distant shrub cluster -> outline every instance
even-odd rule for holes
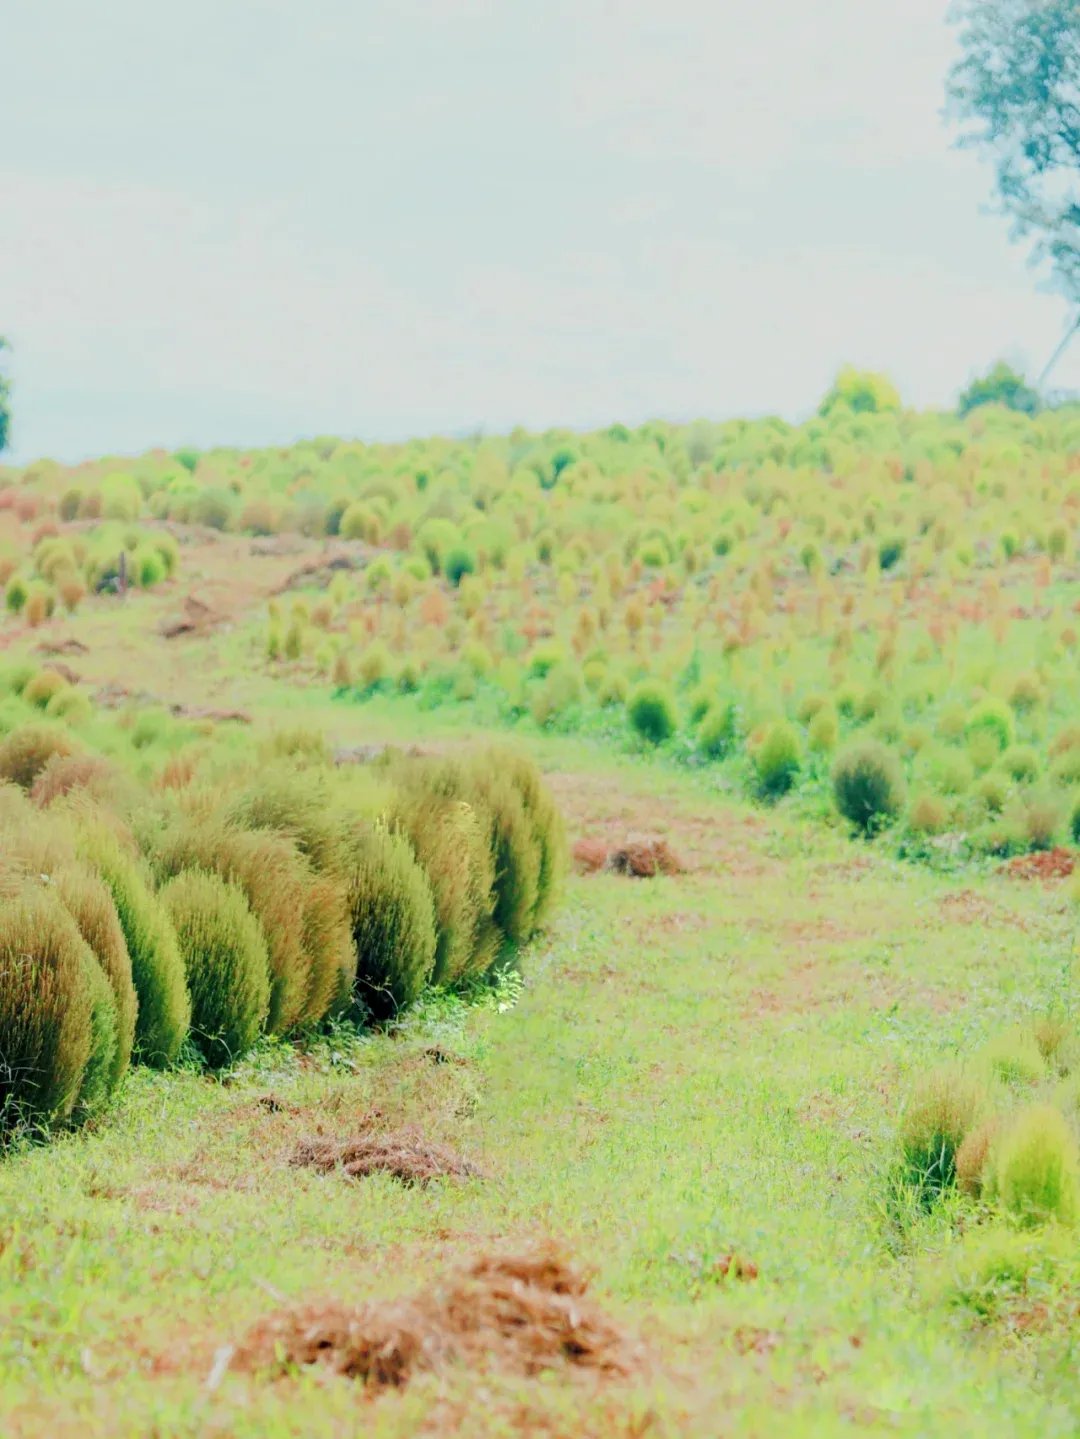
[[[179,563],[179,547],[171,534],[162,530],[148,530],[135,525],[103,522],[69,527],[46,518],[36,525],[24,551],[14,546],[0,547],[0,577],[6,610],[35,627],[58,612],[74,612],[89,594],[151,588],[174,573]],[[29,500],[39,505],[42,499],[33,489],[20,496],[10,490],[0,492],[0,509],[7,500],[9,509]],[[61,521],[67,517],[62,499],[57,512]]]
[[[956,1063],[930,1072],[918,1083],[900,1125],[899,1154],[892,1178],[897,1192],[909,1194],[925,1209],[950,1194],[981,1203],[1024,1227],[1054,1222],[1072,1227],[1080,1218],[1080,1054],[1077,1035],[1069,1024],[1045,1018],[1031,1027],[1021,1027],[997,1036],[967,1063]]]
[[[252,755],[209,744],[183,764],[167,762],[148,785],[105,756],[91,753],[59,724],[31,723],[12,728],[0,746],[0,1130],[79,1123],[106,1107],[132,1061],[163,1068],[192,1053],[211,1069],[233,1064],[264,1034],[290,1036],[333,1016],[388,1018],[432,985],[451,986],[483,977],[535,933],[550,912],[567,866],[561,818],[531,762],[508,750],[430,759],[389,752],[371,763],[332,769],[317,736],[278,736]]]
[[[1039,408],[1013,373],[998,366],[969,390],[958,414],[909,411],[887,377],[845,367],[811,419],[613,425],[584,435],[566,430],[372,445],[326,437],[283,449],[162,453],[66,468],[47,463],[0,472],[0,503],[33,527],[32,564],[11,556],[9,605],[26,607],[28,589],[62,572],[93,589],[123,545],[135,583],[152,582],[167,539],[142,527],[151,520],[260,537],[290,531],[333,543],[320,574],[303,567],[293,591],[275,595],[254,639],[269,674],[290,685],[323,684],[348,704],[404,694],[423,707],[466,705],[487,723],[589,735],[701,767],[723,766],[725,781],[766,803],[785,802],[832,813],[868,837],[886,830],[905,855],[1006,854],[1059,844],[1080,828],[1080,623],[1075,612],[1080,494],[1080,405]]]

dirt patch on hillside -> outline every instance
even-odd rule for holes
[[[407,1185],[426,1184],[437,1178],[460,1178],[479,1177],[480,1170],[448,1146],[429,1141],[416,1129],[404,1129],[389,1133],[362,1133],[346,1138],[317,1137],[301,1140],[289,1160],[292,1166],[310,1168],[321,1174],[342,1173],[354,1180],[378,1173],[387,1173]]]
[[[633,1343],[590,1299],[586,1278],[551,1245],[517,1255],[482,1255],[442,1285],[392,1303],[370,1302],[353,1308],[332,1302],[279,1311],[255,1325],[231,1359],[233,1368],[279,1376],[301,1369],[317,1369],[361,1382],[372,1393],[405,1387],[416,1374],[458,1366],[476,1369],[490,1368],[528,1377],[550,1370],[582,1370],[605,1376],[628,1376],[640,1361]]]

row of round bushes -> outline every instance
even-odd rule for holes
[[[894,1197],[904,1195],[926,1210],[951,1195],[984,1205],[1028,1226],[1052,1221],[1073,1226],[1080,1218],[1080,1048],[1072,1026],[1052,1017],[1001,1034],[965,1063],[954,1063],[929,1072],[917,1085],[900,1125],[899,1151],[891,1178]]]
[[[233,1063],[264,1034],[290,1036],[333,1016],[385,1019],[415,1000],[428,985],[453,986],[485,974],[534,934],[550,913],[566,866],[566,848],[559,814],[531,761],[509,751],[436,758],[389,753],[367,765],[332,771],[317,746],[255,767],[210,754],[205,773],[187,766],[179,784],[147,790],[103,758],[76,748],[64,729],[28,724],[0,741],[0,1129],[86,1120],[108,1103],[132,1060],[162,1068],[188,1054],[215,1068]]]

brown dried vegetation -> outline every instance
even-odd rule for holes
[[[482,1255],[443,1284],[391,1303],[372,1302],[354,1307],[333,1303],[307,1305],[270,1315],[251,1330],[232,1358],[233,1368],[279,1376],[312,1367],[362,1382],[370,1392],[404,1388],[416,1374],[457,1365],[473,1369],[493,1369],[528,1377],[552,1370],[582,1369],[604,1377],[626,1376],[642,1362],[635,1345],[588,1297],[586,1279],[551,1245],[516,1255]]]

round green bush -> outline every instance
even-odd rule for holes
[[[289,838],[266,830],[244,831],[217,820],[181,823],[159,838],[153,859],[156,872],[162,879],[176,877],[182,870],[195,869],[213,873],[239,886],[261,927],[269,956],[270,998],[265,1027],[270,1034],[286,1034],[306,1019],[308,989],[312,981],[312,958],[304,949],[304,917],[312,871]]]
[[[349,896],[353,940],[356,952],[356,995],[377,1018],[389,1018],[419,997],[433,972],[436,949],[435,908],[430,884],[405,835],[378,827],[359,830],[352,836]]]
[[[1072,1225],[1080,1215],[1080,1151],[1075,1134],[1060,1111],[1048,1103],[1032,1104],[1019,1111],[1005,1127],[991,1156],[987,1194],[1024,1223],[1033,1224],[1053,1220]]]
[[[159,898],[170,916],[178,938],[192,1004],[191,1037],[210,1067],[219,1068],[232,1064],[254,1046],[269,1010],[270,988],[267,949],[263,934],[241,891],[215,874],[187,869],[163,886]]]
[[[1025,745],[1012,745],[1003,754],[1001,760],[1001,768],[1009,777],[1018,783],[1030,783],[1038,778],[1040,771],[1040,762],[1038,754],[1033,747]]]
[[[59,869],[52,877],[57,896],[73,920],[81,936],[95,957],[111,989],[115,1007],[115,1044],[113,1066],[108,1076],[109,1093],[115,1089],[128,1069],[134,1045],[137,1004],[129,953],[117,910],[110,891],[104,882],[87,868],[73,864]]]
[[[968,740],[977,735],[992,735],[999,752],[1004,752],[1013,744],[1015,736],[1015,723],[1012,710],[1003,702],[991,699],[986,699],[975,705],[969,712],[965,720],[964,731]]]
[[[699,751],[709,759],[720,759],[730,751],[735,740],[737,720],[737,710],[734,702],[718,702],[712,704],[701,719],[696,732],[696,744]]]
[[[38,776],[54,756],[69,756],[75,753],[75,746],[62,727],[32,724],[21,726],[6,736],[0,744],[0,780],[5,780],[29,790]]]
[[[636,686],[627,700],[627,713],[634,731],[648,743],[660,744],[670,739],[678,729],[678,715],[675,701],[668,687],[658,681],[646,680]]]
[[[24,1124],[45,1124],[69,1118],[78,1100],[93,1045],[92,1014],[95,998],[90,955],[71,918],[54,898],[41,890],[25,889],[0,907],[0,1024],[0,1130],[9,1131]]]
[[[168,915],[153,892],[138,860],[124,851],[116,837],[101,823],[83,822],[78,829],[77,844],[84,861],[99,874],[111,892],[130,958],[132,978],[138,1000],[134,1053],[142,1063],[163,1068],[176,1061],[190,1024],[190,999],[177,937]]]
[[[897,817],[903,807],[905,788],[899,762],[895,754],[877,741],[862,741],[853,745],[838,756],[833,766],[832,781],[835,802],[839,813],[864,834],[872,833]]]
[[[69,688],[68,681],[55,670],[50,668],[41,669],[28,681],[23,690],[23,698],[29,703],[40,709],[45,709],[54,698]]]
[[[445,576],[451,584],[458,587],[465,576],[474,573],[476,569],[476,560],[471,550],[462,545],[456,545],[448,550],[443,561],[443,571]]]
[[[798,735],[793,726],[783,720],[772,725],[754,754],[754,763],[759,789],[766,798],[774,798],[786,793],[794,784],[801,767],[801,759]]]

